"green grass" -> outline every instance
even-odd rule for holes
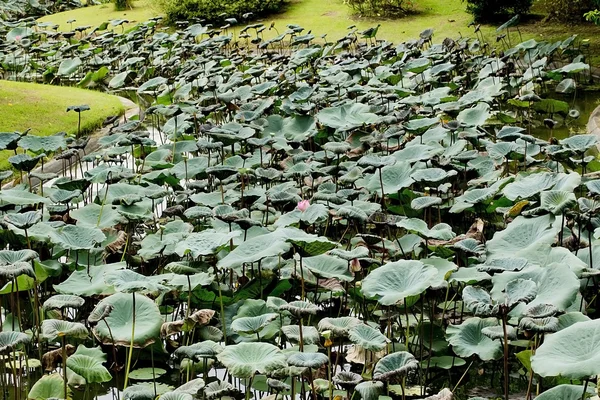
[[[114,19],[126,19],[130,22],[124,25],[125,30],[126,29],[160,14],[159,10],[155,9],[151,0],[138,0],[133,3],[133,9],[124,11],[115,11],[114,4],[109,3],[88,7],[84,7],[43,17],[38,21],[43,22],[50,22],[59,25],[59,31],[69,31],[76,27],[90,25],[94,27]],[[114,28],[109,25],[108,30],[116,29],[117,33],[121,31],[121,27]],[[71,24],[66,22],[73,19],[77,20]]]
[[[52,135],[62,131],[72,134],[77,133],[78,115],[74,112],[66,112],[67,106],[85,104],[89,105],[91,109],[82,113],[82,131],[87,133],[101,126],[103,121],[109,116],[120,114],[124,111],[124,107],[117,97],[95,91],[74,88],[7,81],[1,80],[0,85],[0,132],[24,131],[31,127],[30,134],[41,136]],[[0,151],[0,170],[10,169],[7,158],[15,153],[9,151]]]
[[[395,43],[418,38],[419,33],[428,28],[433,28],[435,32],[434,42],[441,42],[445,37],[474,36],[473,28],[468,26],[473,17],[465,11],[466,3],[462,0],[416,0],[415,13],[404,18],[379,20],[360,18],[352,14],[351,9],[340,0],[289,0],[283,12],[263,19],[265,25],[275,21],[275,27],[281,32],[286,30],[286,24],[299,24],[319,38],[323,34],[327,34],[327,39],[331,41],[341,38],[348,32],[347,27],[355,24],[360,31],[381,23],[377,39],[385,39]],[[115,12],[113,3],[79,9],[44,17],[40,21],[50,21],[60,24],[60,30],[71,30],[71,25],[65,22],[70,19],[77,19],[73,26],[86,25],[96,26],[111,19],[125,18],[131,21],[129,26],[160,14],[160,9],[150,0],[137,0],[133,10],[122,12]],[[539,41],[545,40],[550,41],[563,40],[572,34],[577,34],[582,38],[590,39],[592,54],[600,53],[600,28],[590,23],[583,23],[576,25],[567,25],[551,22],[545,22],[540,0],[537,0],[532,10],[533,16],[520,24],[520,29],[524,40],[533,38]],[[496,26],[488,25],[481,28],[484,38],[492,44],[496,43]],[[265,39],[278,35],[275,30],[265,31]],[[512,36],[514,41],[519,39],[516,32]],[[235,28],[236,33],[244,26]]]

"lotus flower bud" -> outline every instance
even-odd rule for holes
[[[303,200],[299,202],[298,201],[297,207],[301,212],[305,212],[306,210],[310,206],[310,202],[307,200]]]

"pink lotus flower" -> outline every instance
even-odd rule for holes
[[[15,40],[18,41],[19,41],[23,38],[19,35],[17,35],[16,37],[15,35]]]
[[[298,201],[297,207],[300,211],[305,212],[308,208],[310,206],[310,202],[307,200],[303,200],[299,202]]]
[[[353,272],[361,271],[362,269],[360,262],[358,259],[359,258],[355,258],[351,260],[350,265],[350,270]]]

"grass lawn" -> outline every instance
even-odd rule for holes
[[[323,34],[327,34],[327,39],[331,41],[341,38],[348,32],[347,27],[355,24],[360,31],[381,23],[378,38],[398,43],[408,40],[418,38],[419,33],[428,28],[434,28],[434,42],[441,42],[445,37],[474,36],[473,28],[468,26],[473,17],[465,11],[466,3],[461,0],[420,0],[416,2],[416,14],[393,20],[378,20],[359,18],[353,15],[350,8],[340,0],[289,0],[284,12],[264,18],[263,23],[268,24],[275,21],[275,27],[281,32],[285,30],[287,24],[299,24],[319,38]],[[76,19],[72,26],[89,25],[96,26],[111,19],[125,18],[131,21],[129,26],[160,14],[160,10],[149,0],[137,0],[133,10],[122,12],[115,12],[112,3],[75,10],[44,17],[40,21],[50,21],[60,24],[60,30],[71,30],[71,25],[65,22],[70,19]],[[543,21],[543,10],[538,0],[532,9],[533,16],[527,21],[521,22],[520,29],[524,40],[531,39],[552,41],[563,40],[572,34],[577,34],[582,38],[590,39],[591,51],[594,61],[599,60],[600,48],[600,28],[590,23],[582,23],[578,25],[566,25]],[[484,38],[492,44],[496,44],[496,25],[481,26]],[[263,32],[266,39],[277,35],[275,29]],[[520,40],[514,31],[513,42]],[[236,27],[236,33],[244,26]]]
[[[124,111],[124,107],[117,97],[94,91],[75,88],[6,81],[0,80],[0,131],[5,132],[18,131],[22,132],[31,127],[30,135],[47,136],[63,131],[73,134],[77,133],[78,115],[74,112],[65,112],[68,106],[85,104],[89,105],[91,109],[82,113],[82,131],[87,133],[101,126],[103,121],[109,116],[120,114]],[[11,168],[7,158],[14,154],[12,151],[0,151],[0,171]]]
[[[126,29],[160,14],[159,10],[155,9],[151,0],[138,0],[133,2],[134,6],[132,10],[120,11],[115,11],[113,3],[108,3],[95,6],[81,8],[69,11],[46,16],[38,20],[41,22],[50,22],[59,25],[59,31],[69,31],[79,26],[83,26],[90,25],[94,27],[114,19],[126,19],[130,22],[124,25],[125,30]],[[71,24],[66,22],[73,19],[77,20]],[[108,30],[116,29],[109,24]],[[117,32],[121,32],[121,26],[116,28]]]

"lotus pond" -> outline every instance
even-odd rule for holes
[[[285,399],[340,400],[532,398],[541,400],[595,398],[600,356],[598,307],[600,180],[595,172],[597,137],[585,133],[577,98],[594,79],[575,36],[555,43],[501,39],[496,50],[474,38],[436,40],[429,29],[417,40],[396,45],[350,30],[347,36],[331,43],[290,24],[275,39],[263,40],[264,24],[249,25],[239,37],[198,24],[180,23],[176,31],[159,28],[156,18],[123,33],[82,26],[63,34],[33,21],[2,25],[1,59],[5,78],[94,88],[128,95],[141,105],[139,116],[109,120],[109,132],[91,149],[86,137],[57,135],[42,138],[18,132],[0,134],[0,149],[14,152],[0,178],[12,184],[0,190],[0,385],[5,399]],[[75,105],[69,109],[85,118],[86,105]]]

